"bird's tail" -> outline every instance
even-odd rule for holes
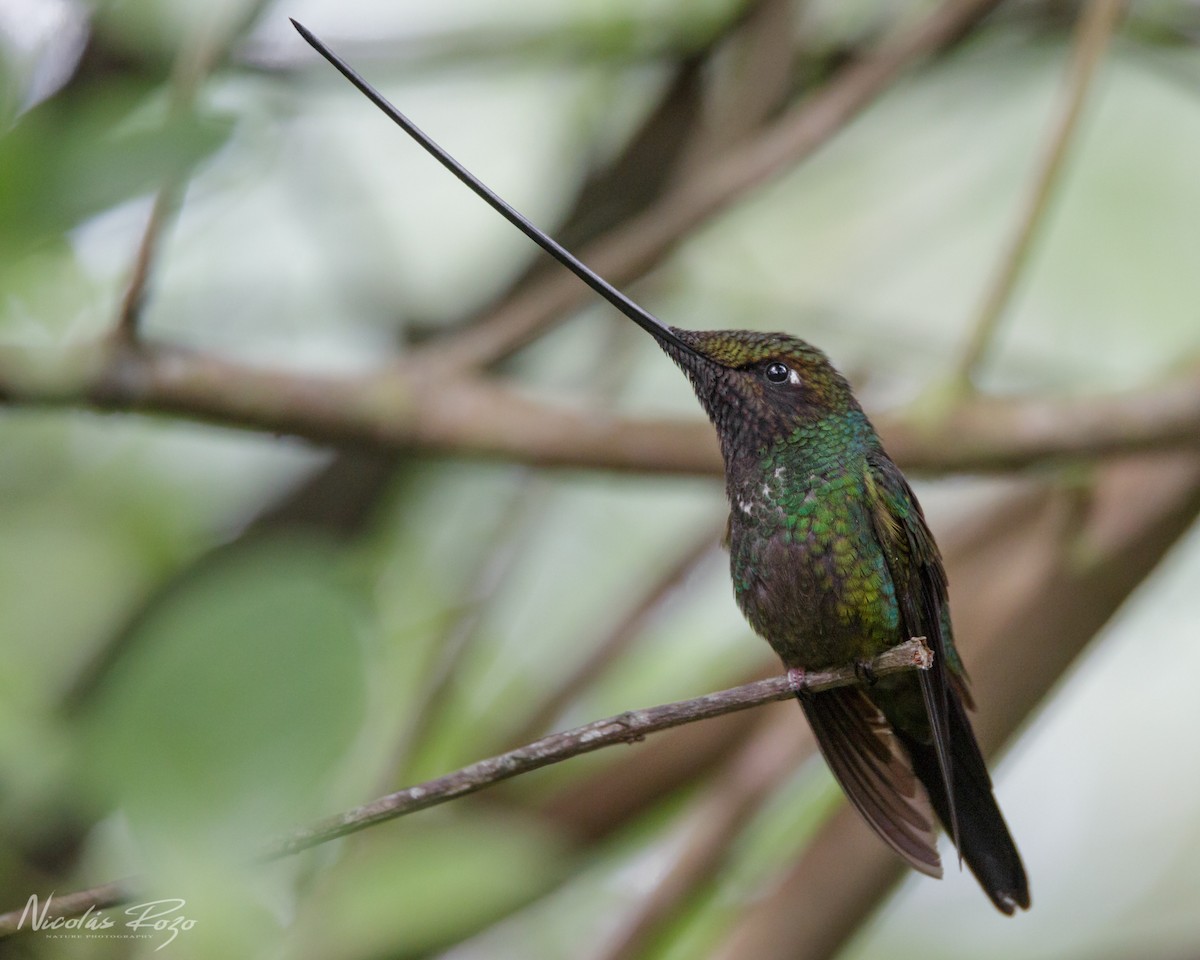
[[[1028,883],[1020,856],[993,794],[991,780],[962,703],[953,691],[948,698],[950,756],[960,855],[998,909],[1011,916],[1017,908],[1029,909],[1030,904]],[[932,743],[919,743],[896,729],[911,758],[915,774],[925,787],[934,808],[948,830],[950,823],[950,806],[936,751]]]

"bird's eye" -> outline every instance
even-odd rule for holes
[[[791,372],[788,366],[780,362],[772,362],[765,369],[766,378],[773,383],[785,383],[789,378]]]

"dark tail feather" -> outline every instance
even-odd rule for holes
[[[1030,901],[1027,879],[1019,854],[992,792],[992,784],[964,708],[957,695],[951,692],[948,698],[950,755],[960,854],[998,909],[1011,916],[1018,907],[1028,910]],[[949,829],[950,807],[934,744],[918,743],[897,730],[912,759],[914,772],[923,784],[939,817]]]
[[[914,868],[935,878],[943,875],[937,851],[934,811],[909,756],[879,708],[871,702],[861,688],[847,687],[814,694],[800,699],[819,746],[846,795],[877,834]]]

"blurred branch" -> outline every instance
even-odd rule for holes
[[[1061,178],[1068,149],[1078,131],[1080,118],[1098,66],[1108,46],[1117,21],[1125,5],[1124,0],[1094,0],[1081,7],[1067,83],[1067,94],[1055,122],[1018,223],[984,296],[956,374],[956,386],[961,390],[970,389],[972,380],[997,329],[1001,317],[1011,300],[1020,276],[1028,262],[1039,229],[1044,225],[1050,202]]]
[[[712,427],[698,418],[651,420],[557,407],[538,401],[494,380],[444,374],[410,364],[352,377],[328,377],[264,370],[176,346],[114,343],[57,351],[0,349],[0,405],[77,408],[170,415],[225,426],[293,436],[344,447],[362,447],[510,460],[534,465],[653,473],[721,475],[721,463]],[[893,458],[905,468],[928,472],[1014,470],[1048,460],[1090,460],[1118,454],[1200,444],[1200,369],[1196,369],[1140,391],[1081,398],[973,398],[933,421],[905,413],[878,416],[876,423]]]
[[[524,474],[515,478],[515,487],[507,493],[507,500],[499,525],[485,537],[479,537],[473,549],[474,565],[465,578],[456,613],[431,646],[435,652],[408,714],[409,718],[399,737],[386,771],[383,789],[390,789],[407,777],[414,756],[424,743],[450,697],[462,664],[478,640],[480,623],[488,603],[511,573],[520,554],[517,548],[546,493],[546,485],[537,477]]]
[[[241,27],[265,6],[265,0],[258,0],[240,13],[237,22],[231,22],[225,12],[216,8],[204,19],[200,30],[187,36],[175,59],[168,88],[168,109],[171,119],[177,119],[194,111],[198,91],[218,62],[226,56],[230,46],[239,36]],[[145,302],[146,292],[164,229],[177,212],[186,185],[186,177],[180,172],[170,176],[159,188],[135,255],[130,277],[120,303],[113,334],[118,340],[131,341],[136,338]]]
[[[956,635],[970,668],[979,709],[974,725],[985,753],[993,754],[1024,724],[1101,627],[1194,522],[1200,509],[1200,457],[1184,455],[1126,461],[1105,466],[1087,491],[1047,489],[991,517],[970,550],[949,550],[948,572],[956,595],[972,600],[957,607]],[[725,960],[752,956],[759,960],[826,960],[838,954],[904,873],[902,863],[873,836],[854,811],[845,806],[820,831],[771,891],[756,891],[753,901],[737,912],[734,929],[712,956]]]
[[[830,81],[751,140],[704,164],[641,214],[610,231],[581,251],[582,260],[615,285],[627,284],[661,262],[681,240],[752,189],[762,185],[814,152],[879,96],[912,64],[958,40],[965,30],[996,6],[1000,0],[948,0],[914,27],[883,41],[871,53],[841,69]],[[422,362],[452,369],[493,364],[508,356],[591,297],[586,287],[572,276],[558,270],[517,293],[471,329],[424,349]]]
[[[178,180],[173,179],[168,183],[163,184],[156,195],[134,259],[130,277],[121,300],[114,329],[114,336],[119,339],[129,341],[136,339],[145,302],[147,286],[163,229],[167,221],[175,214],[182,191]]]
[[[677,174],[677,167],[702,128],[705,81],[714,51],[722,46],[723,32],[700,49],[682,58],[655,104],[623,146],[619,154],[588,173],[569,211],[551,233],[570,250],[583,246],[630,217],[638,215],[658,199]],[[443,325],[419,332],[427,340],[433,336],[444,337],[471,328],[508,301],[562,269],[554,260],[539,256],[536,247],[530,246],[527,267],[491,302],[460,318],[451,329]],[[738,25],[736,20],[724,28],[731,31]]]
[[[454,772],[392,794],[298,830],[268,845],[263,856],[268,859],[289,855],[376,824],[463,796],[503,780],[613,744],[637,742],[650,733],[795,696],[803,692],[816,692],[859,682],[855,664],[842,667],[810,673],[799,671],[687,700],[625,713],[547,737],[523,747],[477,762]],[[914,669],[928,669],[933,657],[919,637],[889,649],[869,663],[879,676]]]
[[[895,459],[913,472],[1002,472],[1053,461],[1090,460],[1145,451],[1200,447],[1200,368],[1137,391],[1078,398],[973,398],[932,425],[908,413],[881,416],[878,421],[885,443]]]
[[[747,7],[744,19],[710,58],[709,74],[716,74],[710,82],[708,114],[683,158],[685,178],[702,173],[705,165],[747,138],[752,138],[761,130],[764,123],[785,105],[791,93],[796,37],[795,22],[799,6],[792,0],[757,0]]]

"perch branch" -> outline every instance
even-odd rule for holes
[[[294,831],[266,846],[264,859],[282,857],[395,818],[475,792],[503,780],[613,744],[637,742],[650,733],[795,696],[802,692],[816,692],[859,682],[854,665],[805,674],[800,678],[787,674],[687,700],[621,714],[546,737],[525,746],[470,765],[452,773],[397,792]],[[921,638],[913,638],[886,651],[870,663],[878,676],[913,669],[928,669],[933,657]]]
[[[812,672],[798,671],[687,700],[628,712],[546,737],[522,747],[484,760],[299,829],[267,845],[260,856],[264,860],[277,859],[366,828],[480,790],[495,783],[610,745],[640,741],[647,734],[811,692],[859,683],[859,672],[852,666]],[[130,881],[107,884],[55,898],[51,916],[74,916],[126,902],[136,894]],[[912,638],[885,651],[869,663],[872,671],[879,676],[915,669],[929,669],[933,655],[922,638]],[[0,938],[20,931],[21,909],[0,915]]]

